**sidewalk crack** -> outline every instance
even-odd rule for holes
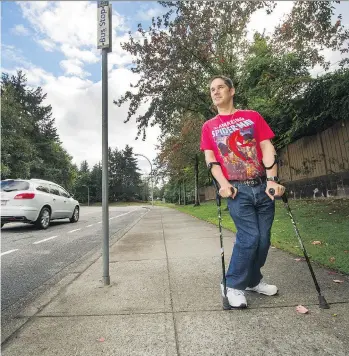
[[[178,337],[177,327],[175,318],[175,314],[173,306],[173,298],[172,293],[171,282],[170,271],[168,254],[165,236],[163,221],[163,215],[161,211],[161,223],[163,239],[165,249],[166,259],[167,273],[168,277],[169,289],[170,300],[171,310],[172,320],[174,329],[174,333],[176,348],[177,355],[180,356],[179,346]]]

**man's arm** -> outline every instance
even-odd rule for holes
[[[263,157],[262,159],[265,167],[269,167],[273,165],[275,158],[276,152],[274,147],[270,140],[265,140],[259,143],[262,151]],[[271,169],[267,169],[266,172],[267,176],[277,176],[278,168],[276,163]]]
[[[270,140],[265,140],[260,142],[260,145],[263,157],[262,159],[264,164],[264,166],[268,167],[272,166],[275,160],[275,158],[276,152],[274,147]],[[270,187],[275,189],[275,195],[273,196],[282,196],[285,190],[285,188],[281,185],[277,183],[272,181],[268,181],[267,184],[266,194],[272,199],[274,199],[274,198],[269,192]],[[277,176],[278,171],[278,167],[276,163],[275,164],[272,168],[268,169],[266,169],[266,173],[267,177]]]
[[[237,192],[237,191],[229,182],[225,177],[220,166],[218,165],[213,165],[211,169],[211,172],[217,181],[220,187],[219,192],[220,195],[225,198],[229,197],[233,197],[234,198]],[[205,153],[205,157],[206,163],[207,165],[212,162],[217,162],[216,158],[213,151],[211,150],[205,150],[204,153]],[[234,195],[232,195],[232,189],[231,191],[232,186],[234,189]]]

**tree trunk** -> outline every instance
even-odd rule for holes
[[[185,182],[183,179],[183,197],[184,205],[186,205],[186,191]]]
[[[181,185],[179,181],[179,200],[178,204],[181,205]]]
[[[199,193],[199,169],[198,154],[196,154],[195,157],[195,202],[194,206],[200,206]]]

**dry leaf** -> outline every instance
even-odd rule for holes
[[[342,283],[345,281],[341,280],[333,280],[333,282],[338,283]]]
[[[344,250],[344,253],[349,253],[349,250]]]
[[[335,317],[338,315],[336,314],[331,315],[334,317]]]
[[[313,241],[312,244],[315,245],[321,245],[322,244],[321,241]]]
[[[105,338],[103,337],[101,337],[97,340],[100,342],[104,342],[105,340]]]
[[[337,275],[337,273],[333,271],[328,272],[328,275]]]
[[[296,311],[299,313],[303,314],[307,314],[309,311],[308,309],[301,305],[299,305],[296,307]]]
[[[332,263],[336,262],[335,261],[335,257],[331,257],[330,259],[329,257],[329,261]]]
[[[295,258],[294,260],[298,262],[301,261],[305,261],[305,258]]]

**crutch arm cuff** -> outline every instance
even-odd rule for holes
[[[278,156],[275,153],[274,158],[274,163],[270,166],[266,167],[262,159],[262,164],[265,170],[269,170],[273,168],[275,164],[278,164],[279,162]]]
[[[214,164],[215,165],[221,166],[220,162],[211,162],[207,164],[208,169],[211,171]]]

